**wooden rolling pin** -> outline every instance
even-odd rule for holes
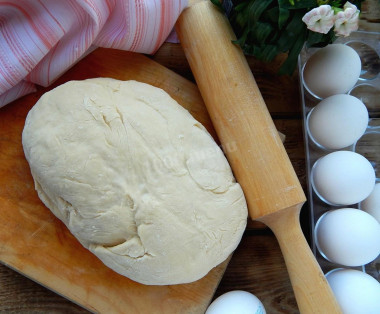
[[[299,309],[303,313],[342,313],[332,292],[303,235],[299,221],[300,210],[305,201],[305,196],[249,67],[242,50],[231,42],[236,38],[227,18],[209,1],[190,1],[189,7],[182,13],[176,25],[176,30],[200,91],[218,135],[237,180],[243,188],[248,205],[251,218],[261,221],[270,227],[278,239],[287,267]]]

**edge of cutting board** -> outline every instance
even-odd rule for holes
[[[0,109],[0,186],[5,188],[0,189],[0,219],[2,227],[0,231],[0,262],[90,311],[112,313],[147,313],[203,313],[211,300],[227,266],[229,259],[210,271],[208,275],[197,281],[189,284],[165,286],[148,286],[137,283],[112,271],[79,243],[68,230],[42,203],[35,192],[32,178],[22,150],[21,136],[26,114],[44,92],[69,80],[80,80],[93,77],[111,77],[122,80],[135,79],[164,89],[206,127],[212,136],[217,138],[196,85],[141,54],[109,49],[99,48],[79,62],[48,88],[38,88],[37,92],[26,96]]]

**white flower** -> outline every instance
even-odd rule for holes
[[[346,2],[343,8],[344,10],[345,11],[341,11],[336,14],[335,26],[334,31],[335,31],[337,35],[345,36],[345,37],[349,36],[352,31],[356,31],[358,29],[359,23],[359,14],[360,12],[355,5],[351,4],[350,2]]]
[[[352,9],[356,12],[356,11],[360,12],[357,8],[356,6],[351,3],[347,1],[343,7],[344,10],[351,8]]]
[[[307,28],[315,32],[327,34],[333,26],[335,21],[334,12],[330,5],[322,5],[318,7],[313,9],[307,13],[303,16],[302,20],[307,26]]]

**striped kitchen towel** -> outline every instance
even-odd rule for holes
[[[35,90],[35,84],[47,86],[51,83],[81,58],[96,47],[106,47],[150,54],[155,52],[169,35],[180,13],[187,5],[187,0],[0,0],[0,107],[5,105],[22,96]]]

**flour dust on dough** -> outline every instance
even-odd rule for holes
[[[98,78],[81,81],[70,81],[43,95],[28,114],[22,136],[23,148],[31,170],[40,199],[59,219],[63,221],[74,236],[106,265],[115,271],[133,280],[144,284],[157,285],[188,283],[199,279],[228,257],[238,245],[246,225],[247,207],[241,187],[234,179],[229,165],[222,152],[204,127],[164,91],[153,86],[135,81],[122,81],[105,78]]]

